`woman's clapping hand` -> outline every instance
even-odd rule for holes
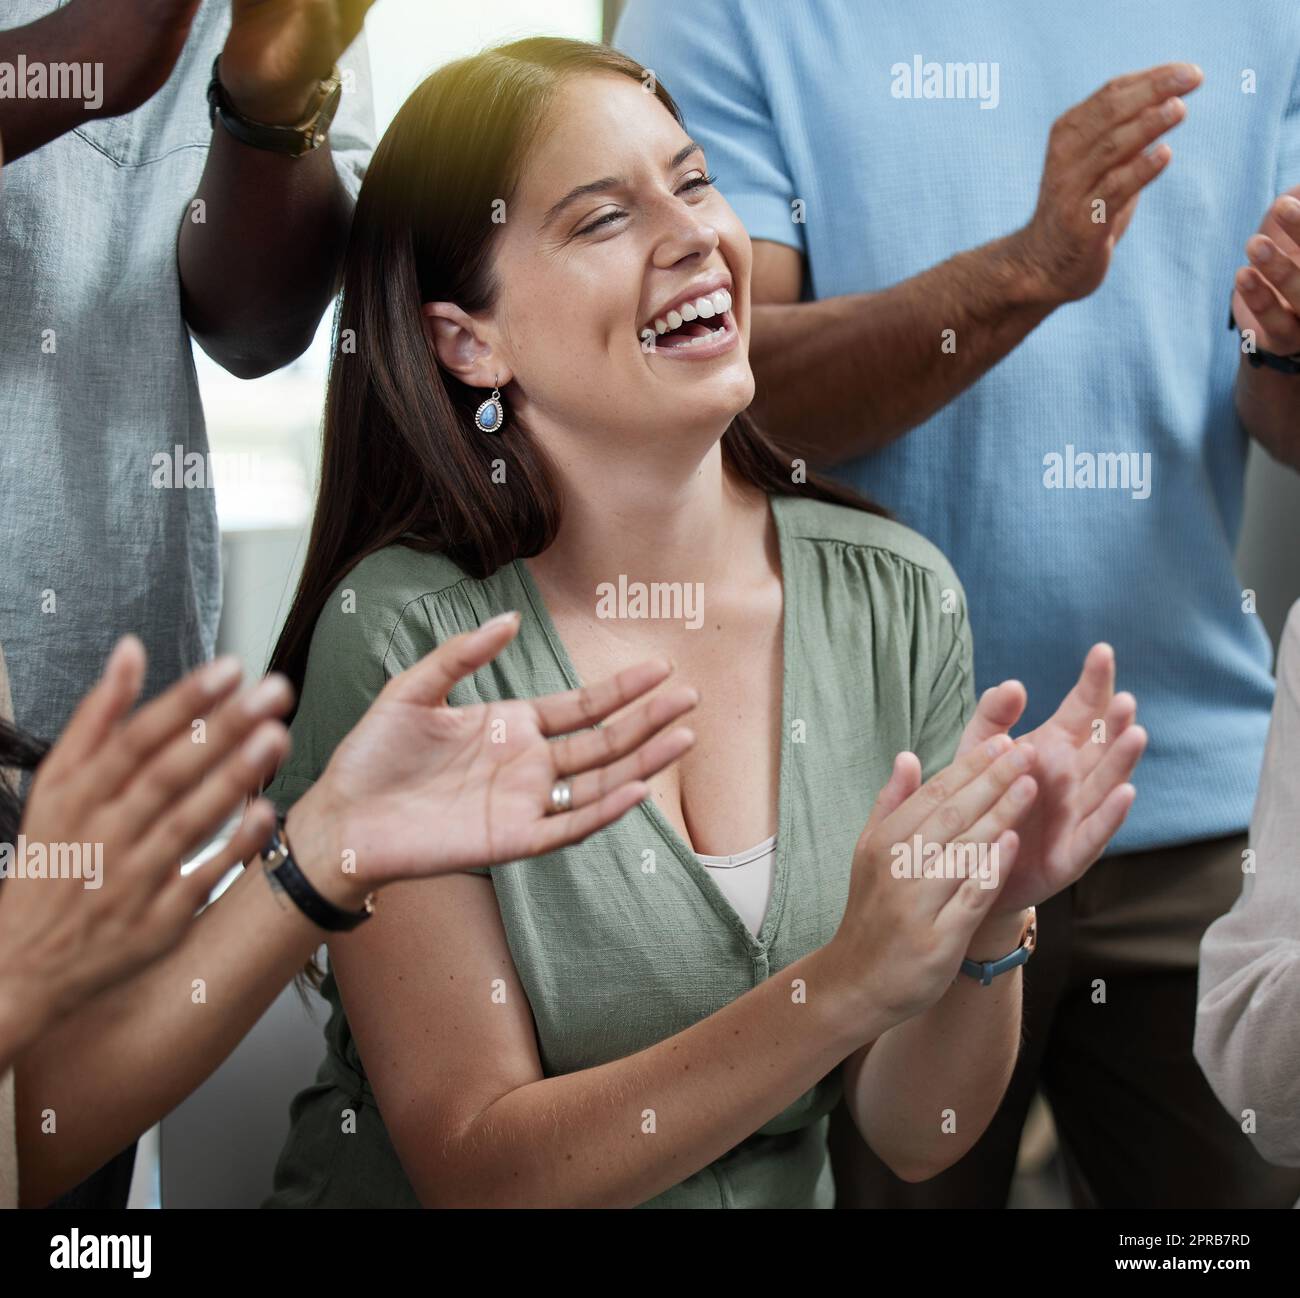
[[[587,688],[538,698],[452,707],[446,702],[450,689],[500,653],[518,631],[518,615],[508,614],[445,643],[387,685],[349,736],[340,744],[323,775],[293,809],[286,827],[298,863],[333,875],[317,885],[339,904],[356,905],[367,891],[383,883],[505,863],[545,853],[580,840],[618,819],[649,793],[645,780],[681,756],[695,740],[686,727],[664,729],[696,705],[696,691],[683,685],[657,694],[608,726],[591,728],[649,693],[672,673],[667,661],[651,660]],[[549,814],[550,792],[558,780],[570,780],[571,809]]]

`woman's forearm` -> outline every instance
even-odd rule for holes
[[[862,1041],[872,1021],[857,1004],[860,995],[839,970],[837,953],[825,947],[789,966],[701,1022],[634,1055],[593,1068],[533,1082],[506,1093],[448,1137],[420,1129],[420,1113],[411,1105],[405,1115],[383,1110],[414,1185],[425,1206],[636,1206],[671,1188],[734,1148],[824,1078]]]
[[[856,1051],[844,1065],[845,1101],[861,1134],[879,1158],[905,1181],[924,1181],[958,1162],[983,1134],[1001,1102],[1013,1070],[1020,1042],[1022,978],[1019,968],[995,978],[987,988],[963,973],[957,976],[948,992],[928,1010],[890,1029],[879,1040]],[[1019,912],[986,925],[972,946],[973,958],[993,958],[1014,950],[1023,922]]]
[[[16,1068],[16,1108],[21,1198],[25,1206],[43,1204],[93,1171],[178,1105],[223,1062],[324,937],[290,901],[273,893],[260,865],[252,867],[197,919],[177,950],[130,981],[101,994],[49,1032],[19,1058]]]

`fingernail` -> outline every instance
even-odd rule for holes
[[[235,655],[225,655],[206,665],[199,673],[198,683],[206,693],[215,694],[237,681],[242,673],[240,660]]]
[[[521,616],[518,610],[511,610],[494,617],[482,625],[479,629],[483,631],[510,623],[517,623]]]
[[[1168,84],[1176,90],[1189,88],[1196,84],[1200,75],[1199,67],[1192,64],[1180,64],[1170,76]]]
[[[242,706],[246,713],[253,715],[259,714],[269,709],[283,699],[287,684],[286,677],[274,673],[265,678],[242,699]]]
[[[998,734],[987,741],[985,752],[990,757],[995,757],[1002,751],[1005,746],[1006,736],[1002,734]]]
[[[1253,246],[1254,250],[1253,255],[1257,261],[1268,263],[1273,259],[1274,253],[1272,248],[1267,242],[1261,242]]]
[[[104,674],[108,675],[117,665],[124,655],[128,641],[134,637],[124,636],[117,641],[110,653],[104,667]]]
[[[273,726],[265,725],[259,727],[244,744],[241,751],[242,758],[252,766],[259,768],[268,763],[276,748],[279,736],[277,731]]]
[[[1011,760],[1014,769],[1024,770],[1031,764],[1031,755],[1027,749],[1022,745],[1016,745]]]
[[[1031,781],[1023,777],[1015,782],[1011,790],[1011,794],[1014,800],[1018,802],[1023,802],[1028,800],[1033,791],[1033,786]]]
[[[1290,219],[1300,219],[1300,200],[1290,196],[1287,196],[1279,201],[1279,213],[1284,216]]]

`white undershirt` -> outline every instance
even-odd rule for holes
[[[713,856],[697,853],[697,859],[708,868],[711,876],[751,933],[757,936],[762,926],[771,897],[776,854],[776,836],[774,835],[742,853],[729,856]]]

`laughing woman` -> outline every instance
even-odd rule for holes
[[[1081,875],[1125,818],[1144,737],[1102,645],[1053,719],[1018,744],[1006,735],[1025,703],[1014,682],[973,703],[971,643],[959,581],[936,549],[864,502],[792,465],[747,421],[750,244],[663,88],[617,52],[537,38],[442,68],[412,95],[377,150],[357,207],[337,329],[318,510],[304,574],[273,665],[302,687],[292,755],[270,792],[285,807],[302,795],[385,680],[444,639],[513,607],[524,615],[518,639],[451,698],[487,702],[564,688],[662,653],[699,692],[693,749],[620,824],[538,861],[397,887],[372,923],[330,945],[328,1056],[315,1086],[298,1096],[271,1203],[278,1206],[554,1205],[825,1206],[833,1202],[825,1117],[842,1094],[865,1140],[903,1177],[926,1178],[953,1162],[977,1139],[997,1107],[1014,1063],[1031,907]],[[983,875],[899,869],[917,845],[987,850]],[[690,592],[696,607],[614,606],[609,590]],[[599,784],[581,777],[555,785],[553,809],[590,802]],[[1095,718],[1109,722],[1109,744],[1088,743]]]

